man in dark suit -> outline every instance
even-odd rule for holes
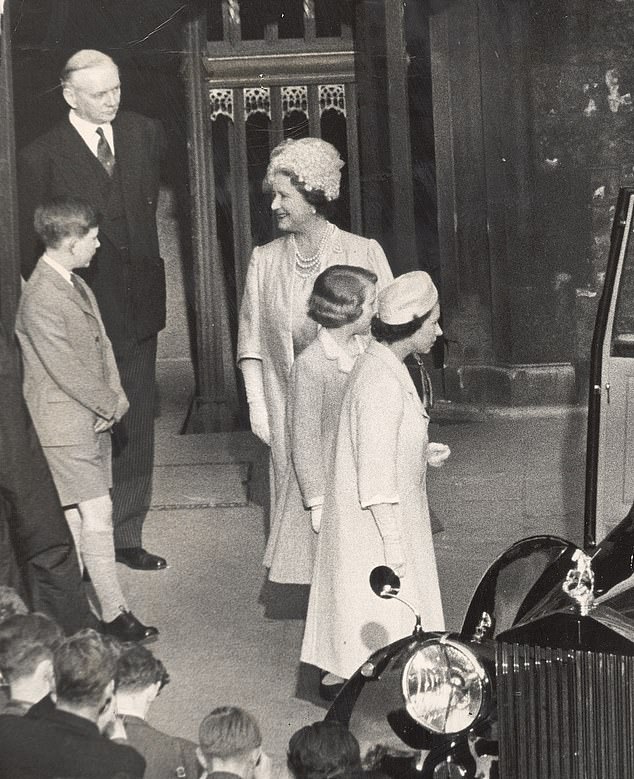
[[[142,545],[142,526],[150,501],[153,458],[155,381],[157,334],[165,326],[165,273],[159,251],[156,221],[160,161],[165,151],[165,139],[159,122],[132,112],[119,112],[120,85],[118,68],[109,56],[94,50],[81,50],[70,58],[61,74],[63,95],[70,108],[69,116],[23,150],[19,157],[18,177],[23,273],[28,278],[39,252],[32,226],[35,207],[51,199],[81,197],[100,213],[100,247],[91,266],[84,275],[95,294],[108,336],[112,343],[122,384],[131,406],[129,412],[114,431],[113,490],[113,512],[117,560],[133,568],[152,571],[166,567],[165,559],[146,551]]]
[[[24,716],[0,715],[0,776],[15,779],[115,779],[143,779],[146,761],[129,745],[110,740],[100,732],[116,720],[113,703],[116,660],[112,645],[93,630],[85,630],[67,639],[55,650],[53,662],[57,691],[57,701],[54,707],[48,697],[31,708]],[[125,738],[125,733],[115,731],[112,738]]]

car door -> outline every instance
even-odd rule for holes
[[[590,547],[599,541],[627,515],[634,501],[634,239],[632,232],[634,221],[634,188],[621,188],[617,204],[612,229],[610,250],[603,292],[598,308],[591,351],[590,390],[587,447],[587,466],[585,520],[585,546]]]

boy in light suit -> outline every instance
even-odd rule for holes
[[[121,640],[146,640],[157,635],[157,628],[143,625],[129,610],[117,579],[112,526],[110,429],[127,412],[128,402],[121,385],[111,345],[104,328],[95,297],[87,285],[73,270],[88,267],[99,244],[97,216],[91,206],[81,201],[66,199],[50,202],[35,209],[34,226],[46,249],[23,291],[16,322],[16,332],[21,346],[24,365],[24,395],[47,460],[78,551],[78,556],[89,572],[100,604],[104,631]]]

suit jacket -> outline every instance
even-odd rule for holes
[[[102,322],[95,297],[82,279],[77,280],[86,293],[88,301],[53,268],[41,259],[23,290],[16,321],[16,331],[22,350],[24,369],[24,395],[42,446],[60,446],[90,444],[92,452],[95,439],[94,423],[100,417],[117,421],[127,409],[127,401],[121,385],[113,351]]]
[[[187,779],[196,779],[202,771],[196,755],[196,745],[192,742],[182,738],[170,736],[156,729],[143,719],[129,715],[124,715],[123,721],[127,736],[127,743],[139,752],[146,761],[146,776],[155,779],[173,779],[178,776]]]
[[[165,326],[165,276],[163,262],[159,254],[156,213],[160,181],[160,161],[165,149],[165,137],[160,123],[143,115],[120,111],[112,123],[117,173],[120,178],[127,231],[127,248],[123,251],[114,225],[106,216],[112,181],[67,118],[23,149],[18,158],[18,186],[22,263],[23,275],[28,278],[40,253],[33,227],[33,216],[36,206],[52,198],[75,197],[87,201],[101,214],[99,239],[101,244],[85,277],[95,293],[108,334],[116,348],[131,338],[141,341],[155,334]]]
[[[145,760],[130,746],[111,741],[100,734],[96,725],[89,720],[67,712],[38,707],[30,709],[22,718],[12,715],[0,715],[0,776],[15,779],[122,779],[143,779],[145,768]]]

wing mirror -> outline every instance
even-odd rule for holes
[[[395,599],[407,606],[415,616],[414,636],[419,636],[423,634],[423,630],[420,616],[412,605],[402,598],[398,596],[401,587],[401,583],[400,579],[394,571],[387,566],[377,566],[371,571],[369,579],[370,585],[374,593],[379,597],[385,599]]]

